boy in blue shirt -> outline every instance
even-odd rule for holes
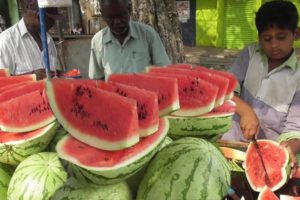
[[[233,98],[237,105],[236,110],[236,114],[232,129],[222,137],[223,139],[244,141],[249,140],[254,137],[261,139],[265,138],[279,141],[282,145],[286,146],[290,153],[292,161],[293,173],[297,170],[297,160],[295,155],[300,153],[300,66],[297,60],[295,52],[293,48],[294,41],[298,40],[299,36],[298,23],[298,15],[297,10],[293,3],[286,1],[272,1],[264,4],[257,12],[255,21],[259,37],[259,44],[254,44],[247,47],[241,52],[231,68],[231,72],[235,74],[240,86],[236,94]]]

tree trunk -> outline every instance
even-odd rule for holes
[[[176,8],[176,0],[132,0],[132,11],[133,19],[147,24],[153,26],[159,34],[165,47],[170,59],[172,63],[184,63],[183,45],[181,33],[180,31],[179,20]]]

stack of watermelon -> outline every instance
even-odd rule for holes
[[[171,130],[192,126],[207,126],[208,120],[211,126],[216,126],[217,132],[203,127],[200,136],[204,132],[212,138],[220,135],[219,126],[231,126],[229,120],[234,110],[234,103],[224,100],[230,98],[233,90],[227,91],[229,74],[223,75],[217,83],[212,83],[218,76],[214,70],[207,72],[211,78],[204,76],[194,76],[198,69],[191,69],[191,65],[184,65],[178,64],[161,69],[173,70],[181,73],[150,72],[135,74],[114,74],[109,77],[107,82],[92,80],[74,79],[55,79],[44,81],[36,81],[35,75],[28,75],[0,78],[0,146],[0,163],[18,166],[15,171],[8,186],[8,199],[47,199],[51,197],[55,199],[64,199],[67,195],[71,199],[77,199],[84,190],[91,194],[89,198],[94,199],[109,195],[103,191],[111,193],[116,192],[116,199],[132,199],[127,183],[129,177],[136,180],[135,191],[143,177],[143,172],[150,174],[157,170],[157,163],[147,169],[149,162],[163,147],[171,142],[167,135],[180,137],[193,136],[200,137],[195,134],[190,134],[191,131],[175,133]],[[190,137],[173,144],[172,148],[165,150],[165,154],[175,156],[174,158],[160,158],[153,163],[168,162],[167,167],[160,167],[163,173],[170,168],[174,169],[175,175],[179,173],[186,185],[183,189],[189,191],[200,187],[203,199],[210,197],[211,190],[205,186],[205,182],[202,171],[209,171],[208,176],[214,177],[211,182],[219,192],[216,197],[224,197],[229,186],[229,170],[222,155],[209,142]],[[186,172],[175,160],[190,154],[195,162],[178,161],[189,168]],[[139,193],[143,194],[152,178],[149,176],[143,179],[143,183],[139,188]],[[62,160],[65,168],[71,177],[63,188],[57,191],[66,181],[66,173],[58,158]],[[206,151],[215,153],[207,158],[198,155],[205,155]],[[5,178],[5,185],[7,186],[11,176],[10,172]],[[137,199],[148,199],[153,197],[144,194]],[[154,189],[153,194],[165,195],[158,189]],[[172,185],[174,177],[163,179]],[[188,184],[184,181],[192,177],[195,181]],[[8,77],[8,72],[0,69],[0,73]],[[38,153],[44,151],[57,151],[53,153]],[[198,195],[193,192],[185,194],[191,196]],[[37,184],[36,188],[31,185],[33,180]],[[158,184],[158,188],[169,190]],[[192,143],[194,148],[188,149]],[[204,124],[202,119],[208,119]],[[179,189],[174,188],[173,193]],[[221,94],[218,88],[222,88]],[[222,132],[227,129],[223,127]]]
[[[185,64],[175,64],[167,66],[164,68],[152,66],[147,68],[148,74],[153,76],[164,77],[175,77],[178,81],[178,89],[180,105],[180,109],[170,114],[168,117],[170,121],[170,129],[168,134],[171,138],[176,139],[187,136],[198,137],[214,141],[231,128],[232,117],[235,110],[235,103],[230,100],[233,96],[234,90],[238,84],[233,74],[224,71],[220,71],[199,66],[192,67],[191,65]]]

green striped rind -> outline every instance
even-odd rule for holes
[[[144,175],[148,163],[147,163],[132,176],[127,179],[126,180],[126,181],[129,185],[133,194],[134,199],[136,199],[136,195],[138,188],[139,185]],[[163,142],[159,147],[158,151],[160,151],[165,147],[173,142],[173,140],[169,137],[167,136],[164,140]]]
[[[8,185],[12,175],[13,175],[14,170],[13,167],[5,164],[0,163],[0,198],[1,200],[5,200],[7,199],[7,195]]]
[[[17,165],[23,160],[33,154],[38,153],[44,150],[48,145],[54,136],[57,129],[59,125],[57,122],[53,122],[52,124],[48,125],[46,130],[40,134],[31,138],[22,141],[18,141],[6,143],[0,143],[0,162],[12,165]]]
[[[56,130],[56,131],[54,136],[50,143],[46,149],[46,151],[51,152],[56,152],[56,146],[59,141],[60,140],[66,135],[68,134],[66,130],[61,126]]]
[[[184,117],[166,116],[169,118],[170,124],[170,128],[168,134],[168,136],[172,138],[173,139],[178,139],[184,137],[196,137],[210,140],[216,138],[217,138],[225,133],[230,130],[232,123],[232,119],[233,113],[229,113],[231,114],[226,115],[211,117]]]
[[[69,178],[66,184],[61,188],[52,196],[51,200],[107,200],[132,200],[132,195],[129,187],[127,183],[125,182],[121,182],[116,184],[108,185],[104,185],[98,186],[100,185],[86,184],[82,184],[71,177],[72,178]]]
[[[70,162],[67,166],[67,170],[70,174],[70,175],[74,177],[81,182],[99,184],[104,185],[117,183],[123,181],[128,178],[134,174],[140,169],[148,162],[149,162],[159,149],[163,142],[166,137],[169,127],[169,122],[167,118],[163,118],[164,121],[163,124],[164,127],[159,137],[152,145],[142,151],[137,155],[129,160],[124,164],[118,166],[101,168],[91,167],[80,164],[76,159],[65,154],[61,147],[65,141],[70,136],[66,136],[61,140],[60,140],[56,148],[58,153],[59,157]]]
[[[8,191],[8,200],[48,200],[58,189],[64,185],[67,179],[67,174],[62,166],[56,153],[43,152],[31,156],[27,158],[19,164],[9,184]]]
[[[156,199],[171,200],[218,200],[223,198],[227,193],[230,183],[230,172],[226,160],[219,150],[213,145],[205,140],[196,138],[190,138],[186,137],[175,141],[167,146],[159,152],[150,163],[143,178],[138,191],[137,200],[152,200]]]

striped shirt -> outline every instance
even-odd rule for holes
[[[129,33],[122,45],[120,43],[113,35],[108,27],[105,28],[98,32],[93,38],[91,44],[91,51],[89,67],[89,77],[92,79],[100,79],[106,77],[112,73],[127,73],[144,72],[147,65],[156,65],[160,66],[170,64],[170,61],[158,33],[150,26],[138,22],[130,21],[129,26]]]
[[[237,91],[242,99],[248,103],[254,110],[260,122],[260,130],[258,138],[262,139],[265,138],[274,140],[278,140],[282,137],[290,138],[300,138],[300,67],[296,57],[295,52],[281,65],[269,72],[268,71],[268,60],[266,55],[262,51],[260,45],[254,44],[244,49],[240,54],[234,63],[230,71],[234,73],[239,82],[239,87]],[[223,136],[223,139],[245,141],[239,125],[239,119],[237,115],[234,118],[233,126],[231,130]]]
[[[43,52],[40,50],[38,45],[34,39],[28,31],[26,27],[23,18],[18,23],[14,25],[0,34],[0,69],[8,68],[12,75],[17,75],[31,72],[38,69],[44,68],[43,56]],[[53,40],[49,34],[47,34],[47,38],[49,55],[50,66],[52,71],[55,71],[55,68],[59,68],[59,63],[56,48]]]

